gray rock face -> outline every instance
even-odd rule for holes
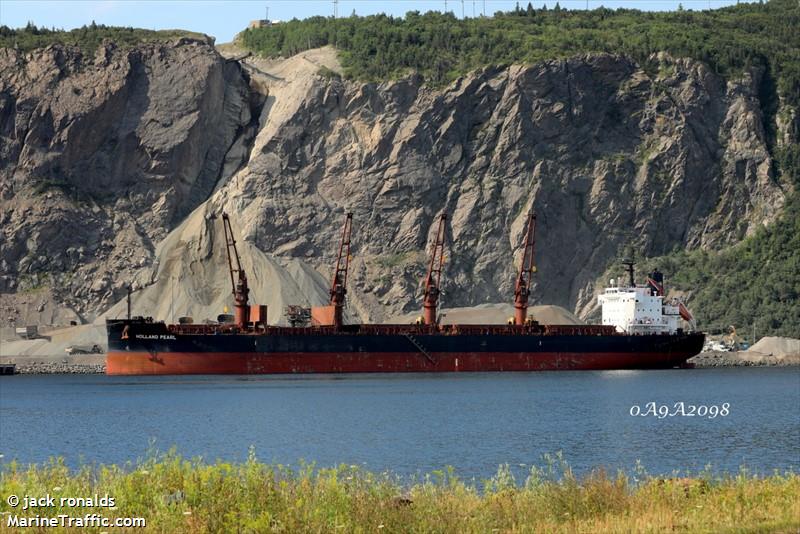
[[[624,56],[598,55],[476,72],[441,90],[429,89],[417,76],[382,84],[365,84],[318,76],[316,67],[303,74],[298,60],[273,71],[227,63],[206,43],[186,40],[170,45],[143,45],[124,54],[107,45],[91,60],[72,50],[53,47],[22,56],[10,50],[0,50],[0,218],[3,234],[0,250],[4,276],[0,292],[12,293],[60,277],[60,299],[87,313],[99,313],[122,296],[121,285],[138,271],[171,261],[181,251],[154,247],[197,205],[231,213],[245,240],[278,259],[299,258],[328,275],[345,211],[354,211],[353,270],[348,296],[351,309],[364,320],[377,321],[420,308],[426,251],[442,209],[452,215],[442,304],[452,307],[511,301],[526,212],[533,208],[538,214],[535,303],[557,304],[587,314],[592,308],[595,281],[626,245],[633,245],[642,256],[661,255],[678,248],[717,248],[737,241],[780,214],[788,186],[773,174],[758,94],[759,72],[727,83],[701,63],[660,55],[658,73],[647,72]]]
[[[132,273],[152,261],[155,244],[210,194],[220,177],[226,154],[242,128],[251,122],[249,88],[238,64],[225,62],[206,41],[182,39],[176,42],[146,44],[124,52],[109,44],[100,47],[94,57],[86,57],[77,49],[53,46],[23,55],[11,49],[0,49],[0,219],[2,223],[0,254],[3,262],[1,292],[15,292],[45,286],[55,287],[59,298],[82,314],[114,302]]]
[[[344,211],[354,210],[355,290],[348,295],[364,319],[374,320],[419,308],[426,246],[432,238],[438,213],[444,210],[453,216],[443,301],[450,307],[511,300],[526,213],[532,208],[538,212],[536,302],[560,305],[586,314],[592,309],[594,282],[625,245],[633,245],[641,255],[654,257],[678,248],[713,248],[736,242],[779,214],[787,187],[772,174],[758,97],[758,72],[727,84],[703,64],[661,56],[659,74],[648,74],[626,57],[597,55],[506,69],[488,69],[464,78],[443,90],[428,90],[417,77],[379,85],[317,79],[302,95],[296,110],[252,153],[246,169],[221,192],[248,223],[247,236],[263,250],[314,261],[332,250]]]

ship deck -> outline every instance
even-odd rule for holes
[[[382,335],[515,335],[567,335],[590,336],[607,336],[617,334],[614,326],[596,325],[542,325],[538,324],[526,325],[419,325],[397,324],[361,324],[337,326],[309,326],[301,327],[257,325],[253,327],[241,329],[235,325],[182,324],[184,325],[164,325],[169,333],[180,335],[218,335],[222,334],[298,336],[309,335],[363,335],[367,336]]]

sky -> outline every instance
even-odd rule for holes
[[[271,20],[286,20],[317,15],[332,16],[334,12],[334,0],[143,0],[0,0],[0,24],[15,28],[25,26],[29,20],[38,26],[70,29],[90,24],[93,20],[98,24],[156,29],[184,29],[214,35],[218,44],[231,41],[251,20],[265,18],[267,9]],[[456,16],[465,17],[480,16],[485,8],[487,16],[499,10],[512,10],[517,0],[338,0],[338,16],[349,16],[354,10],[359,16],[384,12],[398,17],[412,10],[424,11],[452,11]],[[701,10],[735,4],[735,0],[559,0],[561,7],[572,9],[592,9],[602,5],[609,8],[623,7],[647,10],[675,10],[680,2],[687,9]],[[557,3],[553,0],[536,0],[531,3],[538,8],[545,2],[551,8]],[[528,0],[520,1],[520,5],[525,7]]]

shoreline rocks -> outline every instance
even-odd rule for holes
[[[0,363],[9,363],[15,365],[17,374],[105,374],[105,354],[86,354],[61,356],[51,355],[18,355],[12,356],[6,355],[0,356]]]
[[[785,367],[800,366],[800,357],[782,357],[770,355],[765,355],[748,351],[732,352],[723,352],[714,351],[710,352],[703,352],[688,360],[688,363],[693,364],[695,368],[736,367]]]
[[[17,374],[36,374],[40,375],[49,374],[105,374],[105,364],[76,364],[48,362],[32,362],[34,363],[17,364],[16,368]]]

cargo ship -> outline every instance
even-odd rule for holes
[[[598,297],[602,312],[602,325],[563,325],[541,324],[527,314],[530,287],[536,269],[534,259],[536,227],[536,214],[528,214],[522,260],[515,285],[514,314],[505,325],[443,325],[436,311],[444,262],[446,215],[441,214],[425,280],[422,315],[412,324],[346,324],[343,319],[350,254],[352,215],[347,213],[331,284],[329,305],[309,308],[288,306],[286,313],[290,326],[269,325],[265,305],[250,305],[247,278],[240,261],[228,214],[221,214],[234,304],[234,315],[220,314],[216,321],[197,324],[187,317],[172,325],[147,317],[130,317],[130,289],[127,319],[107,319],[108,349],[105,373],[112,375],[338,373],[459,372],[639,369],[659,369],[683,366],[689,358],[701,352],[705,335],[695,331],[691,312],[677,299],[666,302],[661,272],[653,271],[643,286],[635,283],[634,261],[624,261],[628,275],[627,285],[612,280]],[[682,319],[691,326],[685,330],[678,326]]]

